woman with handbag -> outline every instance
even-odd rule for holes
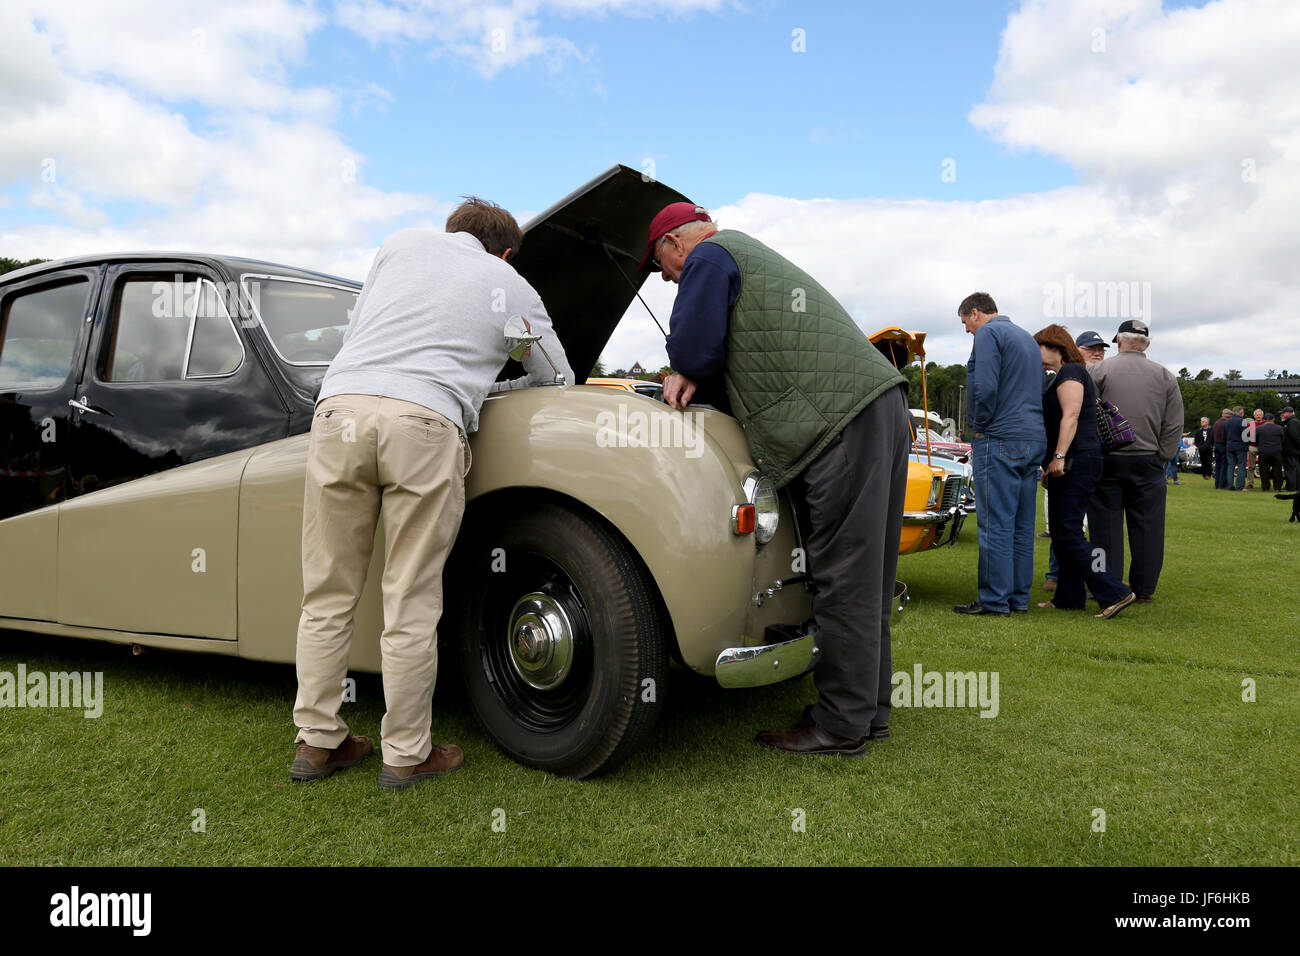
[[[1134,601],[1136,596],[1110,570],[1095,570],[1090,546],[1083,534],[1083,521],[1089,499],[1102,472],[1102,445],[1099,437],[1096,389],[1084,366],[1082,355],[1066,329],[1053,323],[1033,336],[1039,342],[1044,370],[1056,373],[1044,391],[1043,412],[1048,441],[1042,482],[1049,493],[1049,529],[1060,567],[1054,599],[1038,604],[1043,609],[1084,610],[1088,592],[1094,596],[1102,610],[1098,617],[1109,620]]]

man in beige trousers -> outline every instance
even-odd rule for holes
[[[305,485],[302,552],[304,593],[297,643],[298,692],[293,717],[299,731],[290,779],[314,782],[363,761],[373,750],[369,737],[353,736],[339,715],[357,605],[369,566],[377,522],[384,520],[383,629],[380,642],[386,711],[381,727],[383,762],[379,785],[395,791],[458,769],[464,758],[459,746],[432,744],[432,698],[437,672],[437,627],[442,610],[442,574],[465,508],[465,479],[472,460],[466,436],[477,429],[479,408],[507,359],[503,330],[507,316],[522,315],[570,384],[574,379],[538,294],[506,261],[522,242],[522,233],[510,212],[472,197],[449,216],[445,232],[412,228],[395,234],[380,248],[352,314],[344,344],[324,377],[312,424]],[[528,375],[508,385],[548,384],[556,372],[537,354],[524,359]]]

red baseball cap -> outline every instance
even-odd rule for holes
[[[647,249],[640,263],[640,268],[644,270],[649,267],[650,271],[659,271],[652,262],[654,245],[666,234],[687,223],[695,221],[712,222],[707,210],[690,202],[677,202],[664,207],[654,218],[650,224]]]

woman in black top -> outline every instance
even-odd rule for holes
[[[1043,486],[1049,490],[1048,525],[1060,567],[1055,597],[1039,607],[1072,610],[1084,610],[1089,590],[1103,610],[1097,617],[1112,618],[1135,600],[1135,595],[1108,569],[1094,570],[1092,550],[1083,533],[1083,521],[1089,499],[1102,473],[1102,453],[1098,435],[1095,387],[1083,363],[1083,357],[1066,329],[1054,323],[1038,332],[1034,338],[1040,345],[1043,369],[1056,373],[1043,393],[1043,413],[1047,436],[1047,455],[1043,463]]]

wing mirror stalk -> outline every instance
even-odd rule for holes
[[[532,333],[527,319],[520,314],[509,318],[505,323],[504,332],[505,345],[511,358],[521,362],[529,353],[535,343],[555,373],[554,384],[563,386],[568,383],[540,342],[540,334]]]

